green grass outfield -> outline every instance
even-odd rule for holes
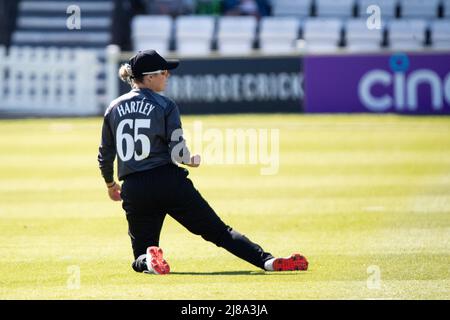
[[[190,176],[199,190],[225,221],[273,254],[285,256],[299,250],[308,257],[311,266],[307,272],[263,272],[185,230],[170,217],[166,219],[160,242],[172,270],[170,275],[158,276],[135,273],[131,268],[132,255],[125,217],[120,205],[109,200],[97,166],[97,153],[100,136],[101,119],[2,120],[0,127],[0,299],[341,299],[450,299],[450,117],[348,116],[240,115],[236,116],[187,116],[183,118],[187,130],[195,120],[201,120],[204,128],[271,128],[280,130],[280,165],[278,175],[265,176],[260,174],[260,165],[207,165],[190,171]],[[76,281],[77,269],[80,273],[79,288]],[[381,279],[377,283],[377,269]]]

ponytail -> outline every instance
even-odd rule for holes
[[[130,64],[126,63],[121,66],[119,70],[119,76],[122,81],[126,82],[132,86],[133,88],[134,84],[134,78]]]

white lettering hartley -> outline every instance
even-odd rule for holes
[[[138,113],[143,114],[147,116],[155,109],[154,105],[150,103],[145,103],[144,105],[144,100],[140,101],[130,101],[120,104],[117,108],[120,117],[121,117],[127,114],[132,113]]]

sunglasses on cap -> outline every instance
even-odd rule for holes
[[[161,74],[166,75],[170,72],[167,70],[156,70],[158,71],[147,72],[143,72],[142,75],[150,75]]]

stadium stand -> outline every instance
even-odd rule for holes
[[[92,1],[82,0],[77,2],[81,6],[83,15],[82,28],[78,30],[69,30],[66,23],[70,12],[68,9],[73,3],[66,1],[32,1],[28,0],[19,2],[17,27],[12,36],[12,45],[17,46],[38,46],[80,47],[103,50],[110,43],[111,37],[112,12],[114,5],[113,1],[109,0],[103,0]]]
[[[127,10],[128,7],[144,7],[129,22],[130,26],[127,35],[121,35],[120,39],[131,38],[131,46],[123,45],[125,50],[138,50],[149,47],[155,48],[163,54],[174,50],[179,54],[209,54],[217,49],[220,54],[245,54],[257,49],[266,54],[271,54],[296,50],[293,45],[300,36],[306,40],[307,47],[311,50],[315,48],[331,50],[341,47],[351,51],[366,50],[377,50],[383,46],[383,33],[386,33],[388,48],[417,50],[431,44],[432,48],[447,48],[446,29],[435,22],[441,20],[447,21],[449,17],[450,0],[275,0],[271,2],[273,16],[266,17],[262,14],[256,15],[240,16],[190,15],[200,10],[217,12],[220,0],[202,0],[198,2],[199,9],[195,7],[198,1],[188,0],[97,0],[93,1],[83,0],[78,1],[83,11],[83,28],[79,30],[67,30],[66,26],[68,1],[34,0],[23,0],[18,2],[18,13],[17,26],[12,35],[12,46],[48,46],[92,48],[102,52],[109,43],[117,43],[122,46],[123,41],[117,40],[117,34],[127,29],[126,20],[120,20],[116,15],[119,6],[124,15],[133,15],[137,10]],[[363,20],[372,13],[366,10],[371,5],[380,6],[383,22],[389,25],[381,30],[365,30]],[[265,0],[252,0],[242,1],[235,0],[226,2],[228,6],[245,7],[267,7],[269,2]],[[325,28],[315,27],[314,18],[339,19],[332,24],[339,27]],[[114,21],[120,21],[121,28],[116,27]],[[5,39],[8,32],[2,32]]]
[[[131,36],[133,40],[133,49],[136,51],[152,47],[163,55],[169,51],[170,47],[170,43],[173,33],[173,20],[171,16],[167,15],[140,15],[133,18],[131,30]]]
[[[133,43],[131,35],[132,33],[131,27],[133,18],[140,15],[148,15],[147,5],[143,1],[139,0],[114,0],[114,7],[112,19],[113,22],[111,30],[112,36],[111,43],[117,45],[124,51],[133,51]]]
[[[311,52],[332,52],[337,50],[341,42],[342,22],[339,18],[310,18],[304,23],[303,34],[304,39],[306,42],[305,47],[306,51]]]
[[[367,14],[367,9],[371,6],[375,5],[379,7],[383,18],[386,19],[391,19],[396,17],[397,13],[397,1],[393,0],[359,0],[357,4],[358,8],[358,16],[361,17],[365,17],[368,13]]]
[[[212,16],[180,16],[175,21],[176,46],[177,46],[176,50],[178,54],[188,55],[193,54],[210,54],[212,47],[213,39],[215,31],[215,18]]]
[[[222,1],[220,0],[197,0],[196,4],[195,11],[196,14],[205,15],[214,15],[216,16],[221,14],[222,5]]]
[[[316,0],[316,15],[319,17],[331,17],[348,18],[354,15],[355,0]]]
[[[169,15],[173,17],[180,15],[186,15],[194,13],[195,9],[195,4],[193,0],[152,0],[150,1],[145,1],[147,8],[148,12],[153,15]]]
[[[423,49],[425,45],[426,33],[426,29],[427,25],[425,19],[403,19],[399,20],[393,20],[388,23],[389,44],[389,48],[395,50],[409,50],[414,51]]]
[[[77,1],[75,6],[73,2],[65,1],[35,0],[23,0],[18,2],[16,26],[11,35],[11,44],[10,51],[12,57],[6,61],[13,62],[15,57],[14,52],[24,51],[23,57],[27,59],[41,58],[44,48],[52,49],[46,54],[65,58],[69,57],[67,50],[78,52],[82,49],[87,52],[78,54],[79,56],[95,54],[96,59],[95,67],[91,69],[95,71],[96,82],[89,81],[101,105],[107,100],[107,59],[106,48],[112,41],[112,24],[115,0],[97,0],[93,1],[83,0]],[[34,66],[38,60],[30,60],[30,68]],[[16,70],[10,65],[4,65],[11,70]],[[99,104],[95,103],[93,108],[99,108]],[[88,71],[86,75],[92,75]]]
[[[448,18],[450,18],[450,0],[443,0],[442,4],[443,8],[443,17]]]
[[[11,34],[15,26],[17,12],[18,2],[14,0],[2,0],[0,3],[0,46],[3,45],[9,48],[11,39]]]
[[[163,55],[174,54],[182,56],[215,54],[224,55],[250,55],[256,53],[271,55],[285,54],[346,51],[352,52],[389,50],[414,51],[425,50],[450,50],[450,0],[271,0],[231,0],[226,2],[230,10],[226,11],[221,0],[88,0],[79,0],[75,2],[81,9],[81,29],[70,29],[67,24],[72,22],[70,17],[75,14],[73,3],[67,0],[1,0],[0,5],[0,47],[3,63],[4,73],[8,75],[12,62],[21,57],[37,63],[36,57],[52,55],[68,58],[64,50],[82,48],[95,52],[98,65],[95,84],[98,101],[108,101],[107,93],[115,84],[109,84],[108,73],[113,74],[108,68],[106,48],[111,44],[118,44],[123,52],[154,48]],[[380,29],[368,28],[366,21],[373,13],[368,7],[373,5],[380,7],[382,24]],[[9,59],[7,47],[13,55]],[[43,48],[53,48],[50,53]]]
[[[224,16],[220,17],[219,16],[218,25],[217,46],[220,53],[229,55],[238,54],[247,54],[251,53],[254,47],[254,43],[256,34],[257,19],[253,16]]]
[[[431,44],[432,48],[447,48],[447,39],[443,34],[447,30],[435,21],[443,20],[447,21],[450,17],[450,0],[272,0],[272,8],[256,15],[239,16],[193,15],[200,10],[212,12],[219,10],[219,0],[127,0],[81,0],[77,2],[83,9],[82,30],[68,30],[66,24],[69,1],[41,0],[23,0],[18,2],[18,15],[16,27],[11,36],[13,46],[38,46],[75,47],[97,49],[100,53],[109,43],[116,43],[126,50],[137,50],[152,47],[164,54],[174,50],[179,54],[208,54],[217,50],[222,54],[246,54],[257,48],[267,54],[295,50],[293,44],[300,36],[306,40],[306,45],[311,49],[316,48],[332,50],[340,47],[355,50],[379,50],[384,32],[390,49],[399,48],[417,50]],[[383,22],[389,25],[381,30],[364,30],[363,20],[372,13],[366,10],[371,5],[380,6]],[[233,6],[267,8],[269,2],[266,0],[226,1],[228,6]],[[336,21],[322,28],[318,27],[315,18],[329,18]],[[8,45],[8,32],[2,31],[2,43]],[[116,17],[120,12],[125,16],[131,16],[127,30],[127,19]],[[263,16],[271,10],[272,16]],[[129,7],[146,9],[130,10]],[[124,39],[131,39],[129,46]],[[283,18],[294,18],[289,21]],[[121,32],[127,34],[117,36]]]
[[[310,16],[311,14],[313,0],[299,0],[295,1],[289,0],[272,0],[272,11],[274,16],[295,16],[300,18]]]
[[[440,3],[440,0],[400,0],[401,16],[407,18],[436,18],[438,15],[438,7]]]
[[[271,0],[221,0],[221,15],[252,15],[256,17],[266,16],[270,15],[271,9]]]
[[[379,29],[374,28],[370,30],[367,26],[367,22],[366,19],[361,19],[357,18],[348,20],[345,24],[346,36],[346,48],[350,51],[376,51],[380,49],[383,43],[383,28]]]
[[[450,20],[436,20],[431,23],[431,44],[433,49],[445,49],[450,50]]]
[[[300,25],[300,20],[295,17],[265,17],[261,19],[260,26],[260,34],[259,38],[260,40],[259,45],[262,52],[270,54],[277,53],[287,53],[294,52],[296,48],[296,39],[297,41]]]

